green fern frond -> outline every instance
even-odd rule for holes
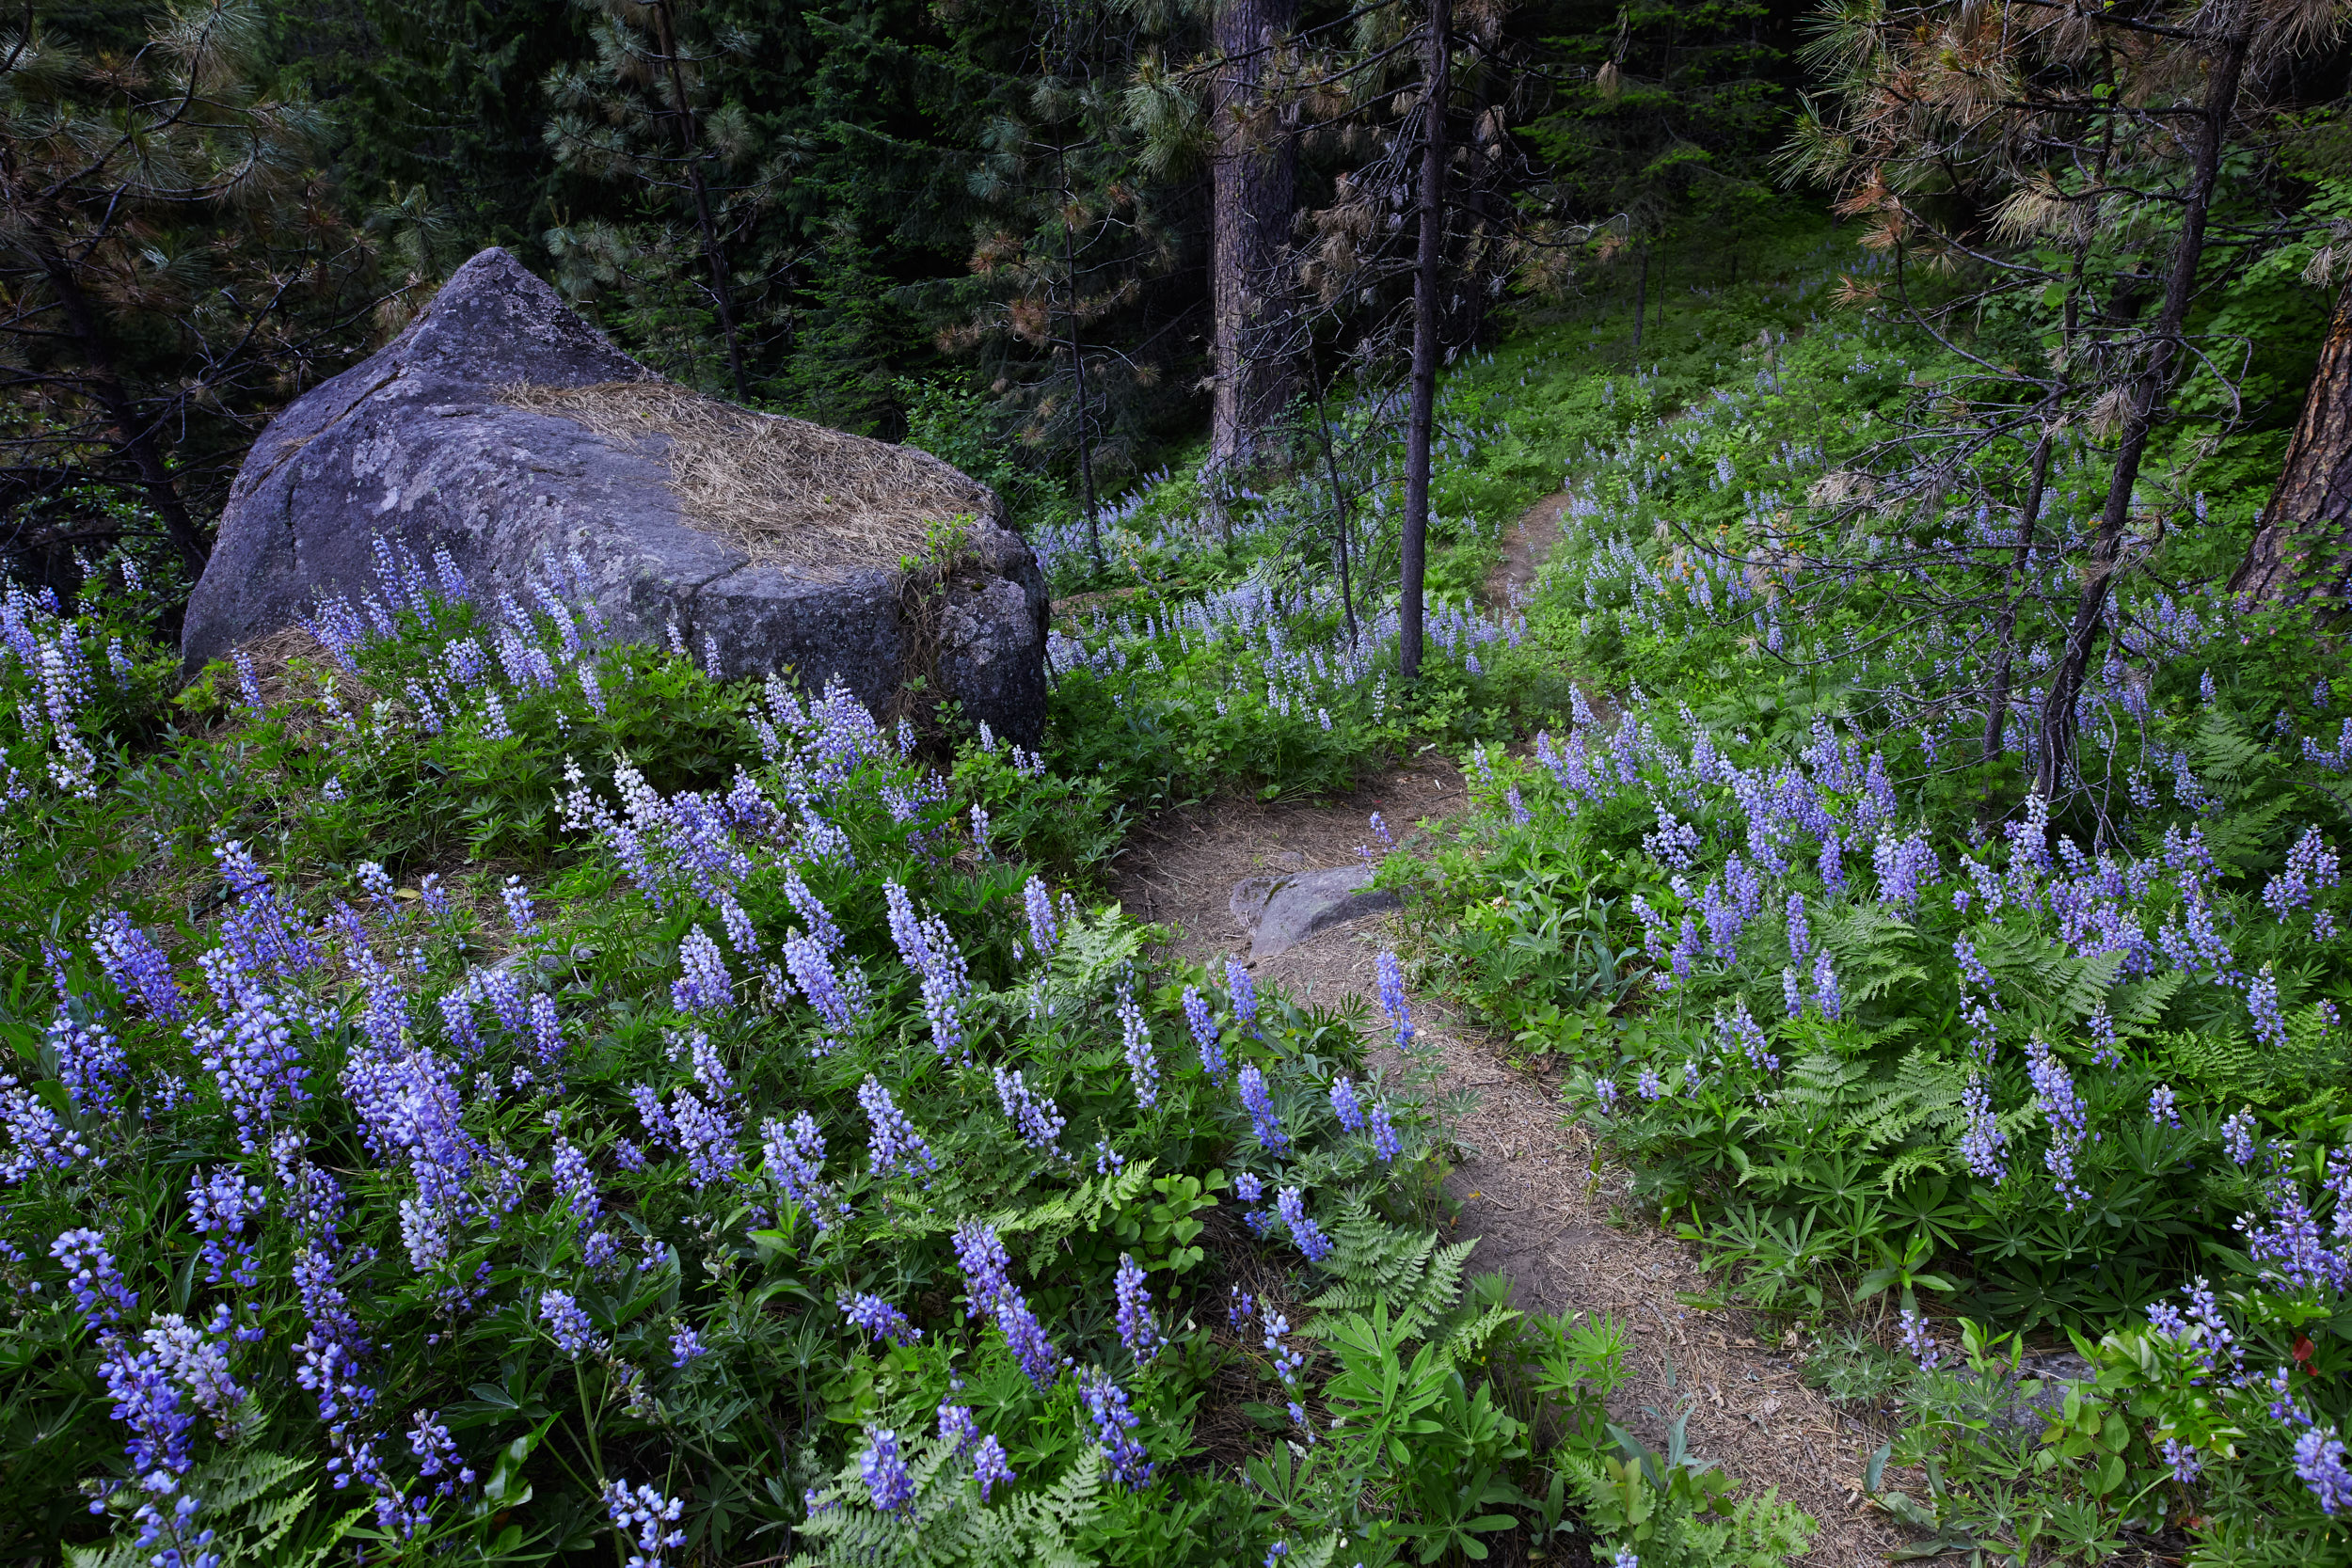
[[[800,1533],[813,1547],[793,1560],[793,1568],[870,1568],[881,1563],[904,1568],[1092,1568],[1095,1560],[1072,1544],[1098,1513],[1103,1472],[1100,1449],[1089,1445],[1060,1477],[1041,1491],[1017,1493],[984,1504],[968,1464],[953,1442],[935,1437],[921,1442],[906,1459],[915,1494],[901,1513],[876,1510],[854,1459],[844,1465],[833,1485],[820,1492]]]
[[[1440,1245],[1434,1232],[1394,1227],[1372,1215],[1358,1199],[1330,1228],[1335,1250],[1324,1266],[1338,1281],[1307,1304],[1320,1313],[1364,1312],[1380,1301],[1387,1301],[1392,1321],[1405,1335],[1420,1335],[1453,1307],[1461,1295],[1464,1270],[1476,1243],[1467,1242]]]

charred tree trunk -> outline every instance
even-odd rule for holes
[[[2313,594],[2342,591],[2347,562],[2352,562],[2352,283],[2348,283],[2336,303],[2312,383],[2278,483],[2246,558],[2229,583],[2248,603],[2299,603]]]
[[[1295,390],[1298,379],[1295,353],[1274,317],[1285,292],[1282,269],[1295,208],[1297,143],[1280,128],[1263,125],[1263,82],[1272,47],[1295,28],[1298,0],[1219,0],[1214,21],[1216,45],[1224,59],[1215,79],[1213,110],[1216,138],[1213,166],[1212,292],[1214,379],[1211,461],[1217,466],[1248,461]]]
[[[2090,548],[2083,588],[2039,717],[2039,743],[2034,792],[2053,800],[2075,744],[2075,704],[2082,689],[2121,560],[2134,490],[2150,435],[2181,362],[2181,335],[2194,293],[2224,142],[2249,48],[2250,38],[2240,32],[2218,40],[2201,116],[2193,168],[2183,206],[2183,225],[2171,262],[2159,313],[2150,331],[2145,358],[2129,389],[2127,411],[2101,520]]]
[[[1407,682],[1417,677],[1423,649],[1423,592],[1435,397],[1441,308],[1441,271],[1447,190],[1446,109],[1450,92],[1450,0],[1430,0],[1425,24],[1422,166],[1418,206],[1418,247],[1414,291],[1414,325],[1406,450],[1406,502],[1401,527],[1400,674]]]

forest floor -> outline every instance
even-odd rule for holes
[[[1515,1282],[1515,1305],[1529,1312],[1614,1316],[1631,1338],[1628,1383],[1611,1402],[1613,1418],[1656,1449],[1672,1417],[1687,1407],[1689,1449],[1743,1481],[1743,1496],[1772,1488],[1814,1516],[1820,1528],[1806,1561],[1827,1568],[1873,1566],[1904,1539],[1859,1496],[1866,1458],[1887,1435],[1802,1381],[1794,1333],[1781,1338],[1750,1312],[1695,1307],[1685,1301],[1717,1292],[1687,1246],[1625,1209],[1626,1173],[1597,1155],[1589,1131],[1565,1124],[1555,1078],[1510,1063],[1507,1044],[1433,996],[1412,996],[1414,1022],[1438,1073],[1427,1092],[1438,1103],[1468,1090],[1469,1106],[1449,1128],[1458,1152],[1445,1189],[1458,1210],[1454,1233],[1477,1241],[1469,1272],[1507,1274]],[[1263,802],[1242,796],[1173,810],[1138,826],[1119,860],[1114,890],[1131,916],[1172,927],[1169,954],[1219,967],[1228,955],[1248,959],[1248,940],[1228,906],[1233,884],[1250,877],[1355,863],[1376,810],[1412,848],[1407,824],[1438,825],[1468,807],[1462,773],[1432,751],[1370,780],[1350,798],[1318,803]],[[1296,946],[1249,966],[1261,986],[1274,984],[1302,1003],[1327,1005],[1377,994],[1375,966],[1391,916],[1375,915],[1328,928]],[[1557,535],[1562,495],[1534,507],[1508,535],[1489,589],[1499,600],[1530,583]],[[1406,1065],[1392,1046],[1375,1052],[1373,1064],[1393,1077]]]

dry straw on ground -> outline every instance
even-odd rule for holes
[[[510,387],[500,394],[512,406],[565,418],[611,440],[644,447],[665,464],[683,512],[693,526],[747,552],[755,565],[778,567],[816,580],[837,580],[860,570],[895,569],[903,556],[920,553],[930,525],[994,510],[989,491],[946,463],[920,450],[838,432],[797,419],[755,413],[664,381],[603,383],[580,388]]]

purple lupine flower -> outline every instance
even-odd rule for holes
[[[1051,1098],[1032,1094],[1021,1070],[1009,1070],[1000,1064],[994,1069],[994,1082],[1005,1115],[1014,1125],[1024,1143],[1041,1152],[1058,1153],[1057,1139],[1067,1123]]]
[[[851,1210],[820,1177],[826,1145],[812,1115],[802,1110],[788,1129],[779,1118],[768,1118],[762,1129],[766,1175],[806,1213],[820,1234],[829,1231],[835,1213],[846,1216]]]
[[[1396,1042],[1400,1050],[1409,1049],[1415,1034],[1404,984],[1396,957],[1392,951],[1383,951],[1377,961],[1379,1006],[1394,1030]]]
[[[1343,1075],[1333,1083],[1328,1093],[1329,1101],[1336,1117],[1343,1130],[1352,1132],[1364,1132],[1368,1122],[1360,1106],[1351,1079]]]
[[[202,954],[199,962],[225,1013],[222,1021],[201,1021],[189,1028],[190,1044],[201,1064],[212,1073],[235,1123],[241,1148],[250,1153],[262,1148],[265,1132],[280,1103],[297,1103],[309,1098],[301,1055],[293,1043],[292,1031],[277,1003],[245,961],[226,947]]]
[[[1994,1006],[1998,1007],[1996,990],[1994,980],[1978,957],[1974,944],[1967,936],[1963,935],[1953,941],[1953,952],[1964,983],[1980,990]]]
[[[1807,958],[1812,947],[1804,896],[1802,892],[1793,892],[1788,895],[1786,906],[1786,921],[1791,961],[1802,965]]]
[[[1645,1063],[1637,1082],[1636,1092],[1645,1102],[1654,1102],[1664,1094],[1663,1085],[1654,1066]]]
[[[2099,1066],[2111,1067],[2122,1065],[2122,1056],[2118,1049],[2114,1020],[2103,999],[2096,1004],[2086,1022],[2086,1028],[2093,1043],[2093,1059]]]
[[[1183,1006],[1189,1027],[1197,1045],[1202,1069],[1214,1082],[1222,1085],[1227,1069],[1225,1054],[1221,1042],[1221,1033],[1214,1020],[1207,1003],[1197,987],[1188,985],[1183,992]]]
[[[576,1361],[584,1354],[601,1354],[606,1347],[585,1312],[579,1307],[574,1297],[565,1292],[550,1290],[542,1292],[538,1317],[546,1323],[560,1351]]]
[[[1803,985],[1795,966],[1788,966],[1782,970],[1782,985],[1786,1012],[1788,1017],[1795,1018],[1802,1016],[1804,1006]]]
[[[1613,1114],[1619,1096],[1619,1090],[1613,1079],[1605,1076],[1595,1078],[1593,1085],[1593,1095],[1599,1114],[1605,1117]]]
[[[735,1000],[731,979],[720,946],[699,925],[691,928],[679,947],[683,974],[672,987],[673,1004],[681,1012],[719,1011],[733,1007]]]
[[[112,1257],[104,1236],[94,1229],[85,1227],[63,1231],[52,1243],[50,1255],[68,1271],[67,1286],[88,1326],[100,1332],[136,1308],[140,1297],[129,1290]]]
[[[976,1316],[992,1308],[997,1299],[1015,1291],[1009,1280],[1010,1259],[993,1227],[967,1221],[955,1231],[954,1243],[959,1267],[966,1277],[968,1296],[968,1315]]]
[[[553,998],[544,991],[532,995],[527,1007],[529,1034],[536,1065],[542,1070],[552,1074],[560,1068],[566,1045],[560,1017]]]
[[[446,1474],[451,1478],[436,1489],[439,1496],[453,1496],[458,1486],[469,1486],[477,1480],[474,1470],[464,1465],[455,1441],[437,1411],[415,1410],[408,1437],[411,1453],[420,1461],[420,1475],[428,1480]]]
[[[821,942],[795,930],[783,942],[783,957],[794,984],[831,1030],[847,1032],[856,1024],[869,1001],[861,984],[843,985]]]
[[[61,1007],[47,1028],[47,1040],[56,1058],[59,1077],[76,1112],[85,1117],[111,1117],[120,1114],[120,1095],[130,1077],[130,1061],[114,1035],[97,1022],[77,1021]]]
[[[1155,1468],[1142,1444],[1133,1434],[1140,1420],[1130,1409],[1128,1399],[1104,1371],[1091,1369],[1081,1384],[1081,1399],[1094,1423],[1097,1440],[1107,1461],[1112,1481],[1132,1492],[1148,1484]]]
[[[1240,1099],[1250,1118],[1256,1138],[1268,1153],[1279,1158],[1290,1151],[1291,1141],[1276,1110],[1263,1070],[1254,1064],[1247,1064],[1241,1069],[1239,1077]]]
[[[2289,852],[2284,870],[2267,879],[2261,900],[2282,921],[2294,910],[2310,906],[2316,892],[2340,884],[2341,863],[2337,854],[2316,828],[2308,828]],[[2324,940],[2329,932],[2316,929],[2316,924],[2328,911],[2315,913],[2315,934]]]
[[[1015,1481],[1017,1475],[1009,1465],[1007,1452],[993,1434],[981,1438],[974,1453],[974,1474],[979,1485],[981,1500],[986,1503],[993,1487],[998,1484],[1009,1484]]]
[[[2333,1428],[2314,1428],[2300,1434],[2293,1447],[2296,1473],[2311,1492],[2325,1514],[2333,1515],[2341,1510],[2352,1509],[2352,1470],[2346,1467],[2345,1446]]]
[[[2189,1353],[2207,1375],[2217,1371],[2223,1355],[2235,1367],[2242,1359],[2241,1351],[2207,1279],[2201,1275],[2180,1289],[2189,1305],[2185,1313],[2169,1303],[2157,1303],[2145,1309],[2152,1329]]]
[[[1824,1018],[1833,1021],[1841,1019],[1843,1006],[1839,985],[1828,948],[1823,947],[1816,957],[1812,979],[1813,999]]]
[[[968,1221],[957,1229],[953,1243],[961,1270],[965,1275],[971,1313],[988,1312],[1005,1337],[1019,1364],[1040,1390],[1049,1387],[1065,1364],[1022,1295],[1009,1280],[1009,1259],[993,1227]]]
[[[707,1354],[708,1349],[695,1329],[686,1324],[679,1324],[675,1327],[671,1338],[672,1366],[674,1370],[680,1370]]]
[[[1252,1295],[1240,1290],[1238,1286],[1229,1287],[1230,1293],[1228,1314],[1229,1329],[1238,1335],[1254,1320],[1255,1301]]]
[[[690,1177],[697,1193],[736,1181],[740,1161],[740,1122],[721,1095],[713,1094],[707,1098],[689,1088],[675,1089],[660,1132],[648,1117],[648,1131],[666,1137],[687,1158]],[[646,1109],[641,1101],[641,1115]]]
[[[2169,1085],[2159,1084],[2150,1093],[2148,1112],[2151,1120],[2158,1124],[2178,1128],[2183,1126],[2177,1111],[2175,1093]]]
[[[879,1178],[899,1172],[909,1175],[936,1172],[939,1161],[876,1077],[869,1073],[859,1088],[857,1097],[869,1120],[869,1149],[872,1173]]]
[[[196,1418],[182,1406],[179,1387],[159,1354],[130,1338],[111,1338],[98,1370],[108,1393],[114,1400],[111,1415],[130,1427],[133,1436],[127,1447],[134,1471],[173,1483],[192,1466],[190,1436]],[[150,1507],[141,1522],[151,1531],[160,1521]]]
[[[2001,1151],[2007,1140],[1999,1129],[1992,1104],[1989,1079],[1981,1070],[1972,1070],[1963,1095],[1963,1110],[1968,1124],[1960,1141],[1960,1150],[1974,1175],[1993,1181],[1997,1187],[2006,1180],[2006,1163]]]
[[[1129,1255],[1122,1253],[1115,1275],[1116,1325],[1122,1344],[1139,1362],[1152,1359],[1161,1345],[1161,1337],[1151,1310],[1151,1299],[1145,1288],[1145,1272]]]
[[[806,885],[796,867],[787,864],[780,883],[781,889],[796,912],[806,923],[809,934],[829,953],[837,951],[843,946],[845,938],[822,903]]]
[[[936,914],[918,920],[904,886],[894,881],[884,884],[889,928],[905,963],[917,974],[935,1050],[944,1057],[964,1052],[958,1000],[969,990],[967,964],[943,920]]]
[[[1900,1312],[1901,1342],[1903,1350],[1911,1355],[1921,1370],[1933,1370],[1940,1361],[1941,1354],[1938,1340],[1931,1330],[1929,1320],[1914,1307],[1904,1307]]]
[[[207,1238],[199,1256],[208,1268],[207,1284],[222,1284],[225,1275],[247,1291],[258,1287],[259,1276],[252,1267],[253,1243],[242,1234],[246,1226],[260,1217],[265,1205],[263,1190],[231,1166],[214,1171],[205,1181],[192,1182],[186,1194],[191,1224]]]
[[[2242,1168],[2253,1163],[2259,1147],[2255,1132],[2255,1119],[2250,1110],[2243,1110],[2225,1119],[2221,1129],[2225,1147],[2233,1162]]]
[[[2257,1040],[2275,1051],[2287,1049],[2290,1038],[2280,1006],[2280,993],[2272,964],[2265,963],[2262,971],[2250,978],[2247,987],[2247,1002]]]
[[[954,1404],[949,1401],[943,1400],[936,1409],[939,1440],[947,1444],[959,1454],[977,1441],[980,1435],[972,1407]]]
[[[1135,1001],[1128,982],[1123,977],[1117,986],[1116,1011],[1121,1024],[1123,1048],[1138,1106],[1149,1110],[1156,1104],[1158,1075],[1156,1060],[1152,1050],[1148,1023],[1141,1009]]]
[[[1024,897],[1031,947],[1041,965],[1049,960],[1057,943],[1058,932],[1049,891],[1042,878],[1033,875],[1025,883]]]
[[[1375,1104],[1369,1116],[1369,1127],[1377,1159],[1384,1164],[1392,1163],[1401,1151],[1401,1140],[1392,1122],[1388,1105],[1385,1101]]]
[[[518,937],[529,939],[539,935],[541,930],[528,890],[519,876],[508,876],[501,889],[501,896],[513,929]]]
[[[652,1486],[641,1484],[633,1490],[622,1481],[608,1481],[602,1494],[611,1522],[631,1550],[626,1568],[664,1568],[664,1552],[686,1544],[686,1531],[666,1527],[673,1526],[682,1513],[682,1499],[667,1497]]]
[[[976,802],[970,807],[970,817],[972,839],[977,856],[983,860],[990,859],[990,816],[983,806]]]
[[[1369,824],[1373,832],[1384,848],[1391,849],[1395,848],[1395,842],[1381,814],[1375,811],[1370,815]]]
[[[843,1291],[836,1302],[843,1315],[871,1339],[886,1339],[895,1347],[904,1347],[919,1341],[923,1337],[922,1330],[913,1325],[901,1311],[877,1295],[866,1292],[854,1293]]]
[[[1259,1006],[1253,979],[1238,958],[1229,958],[1226,963],[1229,1001],[1235,1019],[1238,1031],[1255,1037],[1259,1036],[1258,1021]]]
[[[2203,1463],[2199,1451],[2193,1445],[2184,1444],[2177,1439],[2167,1438],[2160,1447],[2161,1456],[2171,1468],[2174,1481],[2185,1486],[2194,1482],[2202,1472]]]
[[[1766,1073],[1777,1072],[1780,1064],[1777,1056],[1769,1051],[1767,1037],[1762,1028],[1748,1011],[1744,997],[1735,998],[1733,1011],[1728,1018],[1718,1014],[1717,1026],[1722,1049],[1726,1058],[1736,1053],[1744,1056],[1753,1068]]]
[[[152,1018],[174,1021],[184,1016],[184,1001],[167,955],[131,919],[127,911],[116,911],[92,921],[88,929],[95,955],[103,971],[127,1003],[138,1004]]]
[[[1286,1344],[1284,1338],[1291,1330],[1285,1315],[1275,1313],[1268,1316],[1263,1324],[1263,1348],[1273,1358],[1276,1374],[1286,1389],[1296,1390],[1306,1359],[1303,1354]]]
[[[2089,1138],[2088,1111],[2066,1069],[2038,1034],[2027,1042],[2028,1074],[2050,1132],[2043,1162],[2069,1213],[2077,1201],[2088,1201],[2090,1196],[2077,1182],[2074,1167],[2075,1153]]]
[[[1320,1229],[1307,1212],[1302,1190],[1296,1187],[1285,1187],[1278,1194],[1277,1212],[1290,1228],[1294,1242],[1310,1262],[1320,1263],[1332,1253],[1334,1244]]]

